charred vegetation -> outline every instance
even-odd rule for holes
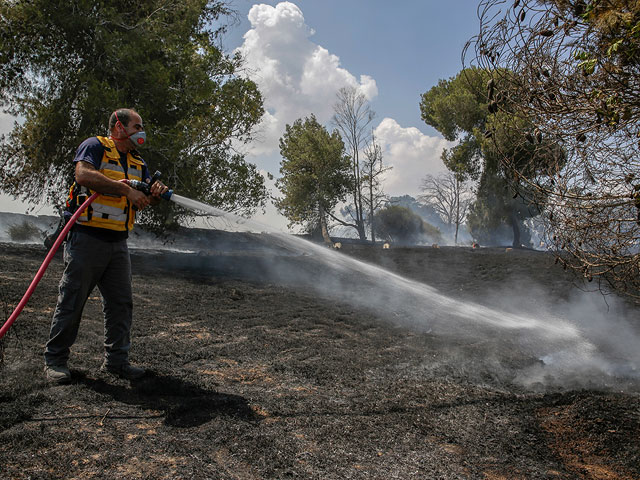
[[[640,423],[637,416],[638,389],[632,385],[607,388],[606,383],[521,386],[511,372],[542,362],[517,348],[497,349],[490,338],[447,337],[410,327],[383,313],[324,298],[294,276],[284,277],[274,264],[316,275],[320,265],[305,256],[287,254],[283,249],[236,251],[222,250],[192,254],[133,253],[135,303],[132,360],[151,371],[144,379],[130,383],[100,372],[102,324],[100,301],[96,291],[89,299],[70,365],[74,383],[66,386],[48,386],[42,375],[42,346],[47,334],[63,262],[57,257],[6,341],[5,361],[0,370],[0,458],[5,478],[121,477],[126,478],[350,478],[487,478],[502,476],[536,478],[593,478],[590,472],[605,472],[612,478],[638,478]],[[546,285],[545,291],[530,294],[529,304],[539,302],[543,295],[558,301],[571,296],[573,284],[547,253],[524,250],[453,248],[390,248],[344,243],[339,254],[363,259],[420,281],[429,282],[456,299],[486,298],[507,286],[514,296],[513,278],[530,278]],[[4,299],[14,305],[44,255],[40,246],[2,245],[1,270]]]

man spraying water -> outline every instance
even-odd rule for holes
[[[60,282],[59,295],[51,326],[50,337],[45,348],[45,374],[49,381],[66,384],[71,378],[68,363],[71,347],[76,339],[84,306],[91,291],[98,285],[102,298],[104,315],[104,358],[103,369],[122,378],[133,379],[143,377],[145,369],[130,364],[129,357],[132,308],[131,266],[127,243],[128,233],[133,228],[137,211],[160,202],[161,196],[170,190],[159,181],[152,182],[147,166],[136,149],[146,143],[146,136],[140,115],[135,110],[122,108],[112,113],[109,120],[110,137],[97,136],[87,139],[78,147],[75,158],[75,182],[70,189],[65,215],[71,216],[89,195],[99,194],[80,216],[68,235],[64,247],[65,270]],[[128,180],[149,184],[148,195],[128,184]]]

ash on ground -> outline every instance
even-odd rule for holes
[[[322,265],[305,255],[294,255],[285,248],[212,248],[190,254],[138,250],[133,253],[135,308],[131,361],[150,370],[144,379],[130,383],[101,373],[102,315],[98,291],[91,294],[70,363],[74,383],[66,386],[47,385],[42,373],[42,357],[63,265],[59,254],[4,342],[4,362],[0,370],[0,466],[3,478],[252,479],[292,477],[326,479],[417,478],[640,479],[640,397],[631,371],[618,379],[593,377],[573,385],[544,378],[546,369],[561,358],[538,356],[525,342],[497,343],[489,336],[451,336],[417,327],[381,308],[366,309],[366,301],[335,300],[300,281],[301,273],[320,276]],[[514,304],[534,312],[538,305],[571,305],[578,289],[546,253],[500,249],[432,248],[377,249],[345,245],[339,254],[361,259],[435,288],[455,301]],[[42,246],[0,244],[0,291],[5,318],[21,298],[46,253]],[[543,372],[528,384],[517,376]],[[625,305],[625,312],[637,312],[634,305]]]

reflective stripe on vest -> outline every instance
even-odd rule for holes
[[[119,231],[132,230],[135,220],[135,212],[132,208],[126,196],[119,196],[104,194],[100,194],[78,219],[80,224]],[[110,179],[118,181],[126,178],[141,181],[144,162],[138,157],[128,152],[127,157],[127,167],[126,174],[120,162],[120,155],[111,139],[98,136],[97,138],[105,148],[99,171]],[[88,189],[88,195],[95,193]]]
[[[119,161],[108,160],[110,161],[101,163],[100,171],[109,170],[119,172],[123,171]],[[127,171],[127,178],[134,179],[141,179],[141,172],[137,165],[130,166]]]
[[[111,220],[125,222],[127,217],[126,213],[123,213],[121,208],[106,205],[98,204],[93,206],[93,217],[97,217],[103,219],[109,219]]]

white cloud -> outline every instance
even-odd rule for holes
[[[414,196],[420,193],[420,187],[422,180],[426,174],[432,174],[446,170],[441,158],[443,148],[450,148],[455,144],[438,137],[427,136],[414,127],[403,128],[393,119],[385,117],[374,131],[377,141],[382,146],[384,164],[394,168],[385,175],[384,190],[387,195],[402,195],[406,194]]]
[[[284,1],[274,6],[264,4],[254,5],[247,16],[252,26],[244,36],[244,42],[239,49],[244,57],[249,77],[256,82],[263,95],[266,112],[258,129],[258,138],[262,141],[251,144],[250,159],[260,167],[278,175],[274,168],[280,160],[278,154],[278,140],[284,132],[285,125],[313,113],[321,123],[328,124],[332,116],[338,90],[346,86],[356,87],[370,100],[378,96],[378,89],[375,79],[368,75],[355,76],[342,66],[338,56],[312,41],[314,31],[306,24],[302,11],[294,3]],[[403,128],[392,118],[384,118],[374,132],[382,146],[386,164],[395,167],[387,174],[384,185],[385,192],[392,195],[418,195],[422,178],[427,174],[445,170],[440,158],[443,149],[453,145],[443,139],[425,135],[416,128]],[[277,223],[271,210],[265,219],[270,224]],[[274,185],[269,186],[275,192]]]
[[[328,123],[332,117],[337,92],[341,87],[352,86],[358,88],[369,100],[377,96],[378,90],[374,78],[362,74],[359,80],[341,65],[339,57],[311,41],[314,32],[305,22],[302,11],[294,3],[284,1],[274,6],[263,4],[254,5],[247,14],[252,27],[244,36],[244,44],[239,48],[245,59],[249,77],[257,83],[264,98],[265,116],[259,130],[262,143],[254,146],[250,153],[255,156],[275,153],[278,149],[278,140],[284,132],[285,125],[313,113],[321,123]]]

